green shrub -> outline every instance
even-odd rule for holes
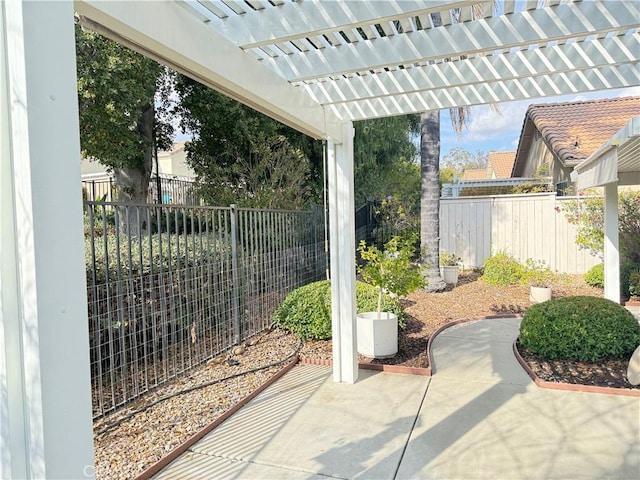
[[[330,282],[326,280],[309,284],[292,291],[274,313],[273,324],[294,333],[306,340],[311,339],[317,340],[330,339],[332,335],[331,314],[331,291]],[[356,300],[358,312],[375,311],[377,307],[378,293],[376,288],[363,282],[356,282]],[[400,326],[404,325],[406,317],[399,301],[384,294],[382,307],[383,311],[395,313],[398,317]]]
[[[630,275],[629,280],[629,292],[630,296],[640,296],[640,272],[634,272]]]
[[[591,286],[600,288],[604,288],[604,265],[605,264],[601,263],[594,266],[588,271],[584,275],[583,277],[586,283]]]
[[[485,262],[482,279],[491,285],[498,285],[502,286],[520,283],[523,273],[523,267],[518,261],[506,253],[501,251],[489,257]]]
[[[556,276],[549,268],[545,261],[528,258],[521,272],[521,283],[528,286],[547,288],[551,287],[554,280],[555,280]]]
[[[626,263],[621,265],[620,270],[620,289],[621,297],[625,298],[625,299],[629,298],[632,293],[630,288],[636,273],[640,273],[640,263]],[[639,295],[636,292],[635,295]]]
[[[580,361],[595,361],[611,357],[627,359],[640,343],[640,326],[634,316],[622,306],[607,299],[585,296],[576,296],[553,299],[533,306],[526,311],[520,327],[520,342],[528,350],[547,359],[572,359]]]

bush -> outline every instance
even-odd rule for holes
[[[273,324],[294,333],[304,340],[319,340],[330,339],[332,335],[331,314],[331,289],[329,281],[324,280],[306,285],[291,292],[275,312],[273,318]],[[356,300],[358,312],[371,311],[376,311],[377,307],[378,292],[376,288],[363,282],[356,282]],[[406,317],[399,301],[384,294],[382,310],[395,313],[398,317],[400,326],[404,325]]]
[[[591,362],[608,358],[616,358],[627,359],[640,343],[640,326],[634,316],[622,306],[607,299],[584,296],[576,296],[553,299],[530,307],[525,313],[520,329],[520,343],[530,351],[546,359],[569,359]]]
[[[583,277],[586,283],[591,286],[600,288],[604,288],[604,265],[605,264],[601,263],[594,266],[588,271],[584,275]]]
[[[505,252],[499,252],[486,259],[482,277],[489,285],[498,285],[503,286],[520,283],[523,273],[523,267],[518,261]]]
[[[635,290],[636,286],[632,287],[633,279],[635,278],[635,274],[640,273],[640,263],[626,263],[621,265],[620,270],[620,289],[621,297],[628,299],[632,293],[631,294],[631,289]],[[636,292],[635,295],[639,295]]]
[[[634,272],[630,275],[629,280],[629,292],[630,296],[640,296],[640,272]]]
[[[539,260],[534,260],[529,258],[522,269],[521,276],[521,283],[525,285],[536,287],[549,288],[552,284],[556,277],[556,276],[547,265],[545,261]]]

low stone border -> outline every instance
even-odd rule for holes
[[[561,382],[551,382],[540,379],[533,371],[519,353],[517,349],[517,338],[512,347],[514,355],[521,366],[538,387],[548,389],[566,391],[573,391],[591,393],[598,393],[602,394],[640,397],[640,390],[636,389],[628,389],[577,384],[572,384]]]
[[[400,374],[406,374],[422,376],[431,376],[431,367],[412,367],[400,365],[373,364],[365,363],[359,363],[358,366],[361,369],[367,370],[382,371],[387,373]],[[332,366],[333,364],[332,360],[327,359],[303,358],[299,360],[301,364],[328,366]]]
[[[260,385],[251,393],[232,407],[211,423],[203,428],[154,464],[137,476],[134,480],[147,480],[159,472],[183,454],[192,446],[234,414],[259,394],[289,371],[298,363],[299,359],[296,355],[279,371]]]

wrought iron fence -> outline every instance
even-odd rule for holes
[[[147,200],[149,203],[179,205],[201,205],[201,199],[198,193],[195,182],[191,180],[179,177],[171,177],[161,174],[159,178],[155,176],[149,180],[149,191]],[[109,177],[98,180],[83,180],[82,183],[84,200],[88,201],[117,202],[117,195],[113,179]]]
[[[325,277],[327,259],[324,244],[324,224],[321,207],[303,212],[207,207],[179,207],[164,205],[122,205],[104,202],[85,202],[85,236],[93,406],[94,418],[100,417],[215,356],[270,326],[272,313],[288,292],[302,285]]]

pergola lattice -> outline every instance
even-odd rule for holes
[[[2,104],[0,186],[0,340],[4,354],[0,356],[0,476],[10,478],[76,478],[91,475],[92,450],[86,300],[82,235],[73,17],[77,12],[84,27],[97,30],[313,137],[327,140],[334,341],[334,380],[352,382],[357,379],[355,343],[352,120],[640,85],[640,7],[635,1],[512,1],[394,0],[382,1],[186,0],[153,2],[77,1],[46,2],[9,0],[0,2],[0,98]]]

